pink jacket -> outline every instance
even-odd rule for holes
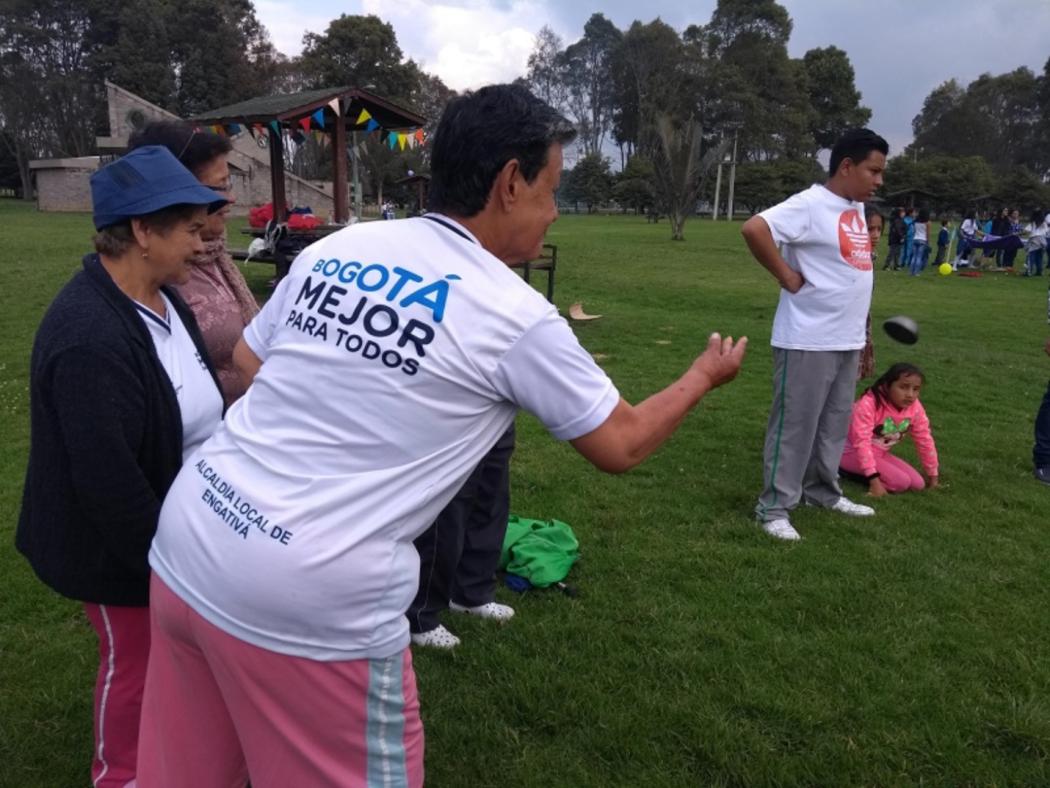
[[[928,418],[921,402],[917,400],[905,409],[899,409],[886,399],[878,406],[873,394],[869,391],[854,403],[847,440],[846,451],[855,451],[863,472],[867,475],[876,473],[876,458],[889,451],[910,431],[916,445],[921,463],[928,476],[938,476],[938,457]]]

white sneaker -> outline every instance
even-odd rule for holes
[[[496,621],[502,623],[510,620],[514,615],[515,611],[511,607],[494,602],[490,602],[483,605],[472,607],[467,607],[450,601],[449,607],[452,611],[474,615],[482,618]]]
[[[789,541],[796,541],[802,538],[787,518],[781,518],[761,523],[761,528],[768,534],[776,538]]]
[[[425,632],[411,634],[411,642],[415,645],[426,647],[431,647],[446,650],[452,650],[461,643],[461,640],[442,625],[439,625],[435,628]]]
[[[851,516],[862,517],[874,516],[876,512],[872,507],[856,503],[845,497],[840,497],[830,508],[831,510]]]

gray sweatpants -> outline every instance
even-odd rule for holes
[[[838,481],[838,469],[848,431],[860,350],[840,351],[817,351],[789,350],[773,347],[774,364],[773,399],[764,448],[764,488],[756,508],[756,516],[762,523],[784,517],[803,499],[815,505],[827,507],[833,505],[842,494]]]

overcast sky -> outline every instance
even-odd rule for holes
[[[889,140],[892,154],[911,141],[911,120],[920,110],[924,99],[933,88],[952,77],[966,84],[984,72],[999,74],[1025,65],[1039,74],[1050,55],[1050,0],[779,0],[789,11],[794,24],[788,51],[797,58],[810,48],[835,45],[849,53],[863,104],[874,110],[870,126]],[[522,76],[538,30],[546,23],[568,43],[581,37],[584,24],[592,13],[601,12],[622,30],[636,19],[647,22],[658,16],[679,31],[691,23],[707,24],[716,0],[650,0],[642,5],[634,0],[596,0],[592,3],[545,0],[382,0],[255,0],[257,13],[278,49],[289,56],[300,53],[302,35],[308,31],[323,33],[330,21],[342,14],[375,14],[394,26],[402,51],[455,90],[469,89]]]

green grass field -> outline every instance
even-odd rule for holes
[[[761,482],[761,450],[771,391],[769,337],[778,288],[747,254],[736,225],[691,221],[683,243],[671,243],[667,224],[647,225],[643,218],[571,216],[554,225],[548,239],[560,247],[556,300],[564,313],[574,300],[603,319],[575,326],[579,337],[632,402],[664,386],[687,367],[713,329],[751,337],[751,349],[738,380],[709,396],[665,447],[641,467],[621,477],[605,477],[523,415],[513,470],[513,511],[524,515],[565,519],[581,538],[582,558],[569,578],[581,591],[575,601],[555,592],[499,593],[519,614],[505,629],[453,617],[448,625],[465,640],[457,652],[415,654],[426,732],[428,786],[639,786],[822,785],[1038,786],[1050,784],[1049,491],[1030,478],[1031,425],[1050,370],[1042,345],[1047,334],[1044,280],[987,275],[979,279],[877,272],[873,320],[906,313],[921,322],[922,340],[910,349],[876,337],[876,364],[913,360],[928,372],[924,396],[941,457],[943,489],[878,501],[876,519],[858,521],[816,510],[799,510],[793,520],[806,539],[796,544],[777,543],[760,532],[750,517]],[[85,215],[43,215],[9,200],[1,201],[0,316],[0,784],[7,786],[84,786],[90,754],[95,639],[78,607],[42,587],[12,546],[28,442],[27,368],[33,333],[47,304],[87,251],[91,225]],[[262,294],[270,270],[253,264],[247,274]]]

